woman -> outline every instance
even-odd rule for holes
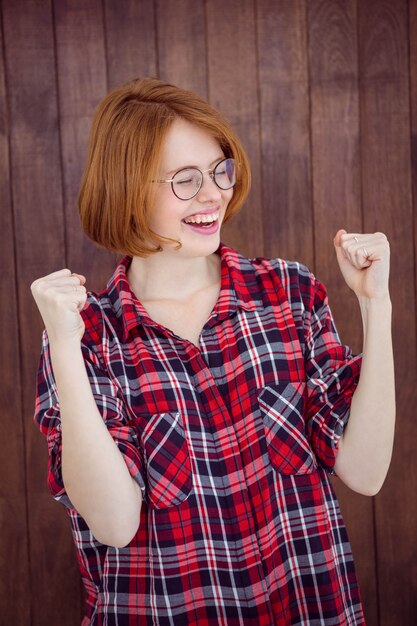
[[[251,186],[248,162],[241,143],[222,116],[198,96],[152,78],[134,81],[110,93],[98,107],[92,130],[90,151],[78,202],[85,232],[99,245],[126,254],[102,293],[86,293],[84,276],[65,268],[35,281],[31,288],[46,327],[39,373],[36,419],[49,444],[49,484],[54,497],[68,508],[87,597],[87,611],[83,624],[199,625],[364,624],[350,546],[328,473],[335,473],[353,490],[373,496],[381,487],[390,462],[394,423],[393,363],[390,337],[389,246],[384,234],[350,234],[340,229],[335,238],[336,255],[344,278],[358,297],[365,327],[363,361],[338,341],[323,285],[304,266],[277,259],[247,259],[220,242],[220,227],[239,210]]]

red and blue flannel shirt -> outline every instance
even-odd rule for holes
[[[54,497],[68,508],[81,573],[87,593],[87,610],[83,625],[154,626],[186,626],[360,625],[364,620],[350,546],[338,504],[329,480],[360,371],[360,361],[338,339],[323,285],[302,265],[277,259],[247,259],[222,244],[217,253],[221,255],[221,289],[219,298],[202,331],[199,348],[152,320],[131,290],[125,274],[131,258],[123,258],[103,293],[89,295],[83,314],[86,330],[81,344],[94,398],[107,426],[143,494],[139,530],[129,545],[120,549],[99,543],[71,504],[62,481],[60,409],[50,359],[48,339],[44,332],[37,391],[36,420],[47,439],[49,451],[49,486]]]

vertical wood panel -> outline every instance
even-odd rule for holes
[[[28,2],[22,5],[11,0],[3,0],[3,11],[11,141],[12,191],[14,213],[19,312],[19,332],[23,347],[22,354],[23,415],[26,424],[30,425],[25,433],[28,473],[27,477],[30,519],[30,553],[32,592],[32,626],[41,626],[47,623],[67,624],[66,615],[71,612],[71,602],[65,603],[65,598],[71,599],[78,587],[78,580],[68,575],[61,565],[73,559],[73,549],[68,540],[68,522],[65,529],[58,522],[58,515],[65,516],[46,491],[46,447],[42,437],[32,425],[36,365],[39,358],[41,322],[29,290],[30,283],[36,278],[49,272],[51,267],[64,265],[64,247],[60,153],[57,129],[56,80],[51,9],[49,2]],[[51,580],[60,590],[60,603],[51,591]]]
[[[17,314],[18,310],[14,258],[15,253],[11,196],[11,174],[9,160],[9,129],[8,125],[4,59],[0,57],[0,239],[0,301],[3,305],[0,309],[0,360],[3,366],[1,375],[0,398],[2,434],[1,439],[0,474],[2,478],[0,485],[0,579],[2,583],[0,587],[0,620],[5,624],[28,624],[30,620],[30,575],[29,568],[27,511],[25,473],[24,429],[21,400],[21,384]],[[3,30],[2,17],[0,13],[0,50],[3,50]],[[14,602],[13,597],[24,598],[29,597],[29,602]]]
[[[204,3],[193,0],[155,0],[156,7],[158,66],[159,77],[181,87],[192,90],[203,97],[207,97],[206,28],[205,24]]]
[[[314,220],[317,269],[330,292],[334,289],[337,294],[343,282],[336,259],[332,241],[337,230],[343,227],[349,232],[360,232],[362,228],[360,161],[358,70],[356,20],[356,9],[354,0],[312,0],[309,4],[309,43],[313,176]],[[345,298],[334,298],[332,304],[334,315],[340,320],[351,343],[356,342],[356,349],[362,347],[357,342],[360,319],[359,313],[353,317],[346,313]]]
[[[85,163],[89,133],[95,109],[107,90],[104,31],[101,0],[94,0],[88,3],[83,0],[55,0],[54,7],[57,49],[57,64],[59,96],[60,131],[63,175],[67,257],[66,263],[71,270],[85,274],[87,279],[86,287],[90,290],[101,290],[105,285],[114,265],[115,255],[108,252],[92,243],[82,232],[77,205],[77,197],[81,178]]]
[[[393,3],[387,0],[366,0],[359,3],[360,66],[361,70],[361,124],[363,171],[363,199],[365,228],[372,231],[384,230],[390,238],[392,255],[392,275],[391,284],[394,306],[394,338],[398,392],[397,405],[398,421],[393,461],[384,488],[376,498],[376,518],[380,619],[381,626],[415,623],[416,611],[416,595],[411,592],[410,575],[415,570],[416,546],[415,521],[417,517],[415,459],[416,423],[415,415],[416,397],[416,313],[414,291],[410,286],[410,261],[413,257],[413,221],[411,201],[409,81],[408,50],[408,3],[404,0]]]
[[[415,292],[415,297],[417,302],[417,199],[417,0],[409,0],[409,39],[410,61],[410,100],[411,108],[410,112],[411,118],[411,144],[412,166],[412,195],[414,222],[414,260]],[[413,580],[417,580],[417,569]],[[417,554],[415,561],[417,567]],[[415,594],[417,597],[417,589]]]
[[[108,78],[109,88],[113,88],[133,79],[148,76],[157,76],[156,54],[154,1],[150,0],[105,0]]]
[[[415,302],[417,302],[417,0],[409,0],[409,40],[410,66],[411,138],[412,164],[412,191],[414,226],[414,259],[410,258],[410,268],[413,261],[415,284]],[[407,565],[409,569],[409,592],[411,599],[411,609],[414,615],[417,615],[417,533],[413,533],[415,538],[411,537],[410,554]],[[411,493],[415,493],[417,482],[417,465],[414,454],[414,460],[409,455],[407,459],[410,463],[407,474],[407,480],[410,473]],[[416,513],[416,497],[407,513],[406,524],[415,527]],[[417,403],[414,395],[411,400],[411,407],[415,407]],[[410,424],[415,424],[415,419],[410,416]],[[414,371],[417,371],[417,364],[414,360]],[[415,430],[411,435],[416,440]],[[417,386],[414,383],[414,393]],[[413,409],[409,409],[410,415]]]
[[[261,256],[263,251],[262,212],[262,204],[260,178],[260,139],[259,116],[257,96],[257,50],[255,9],[253,0],[231,1],[226,3],[222,0],[212,0],[207,5],[207,26],[209,97],[211,103],[223,113],[240,137],[250,158],[253,177],[252,191],[241,213],[222,229],[222,240],[248,256]]]
[[[259,0],[257,4],[258,9],[258,31],[261,120],[265,255],[273,257],[301,260],[312,269],[314,264],[313,245],[313,228],[311,208],[311,198],[308,72],[307,59],[306,12],[304,0]]]
[[[310,73],[312,154],[316,273],[328,288],[330,302],[337,326],[343,340],[357,351],[361,349],[362,326],[357,301],[345,284],[339,269],[332,240],[338,229],[342,227],[349,232],[362,232],[361,201],[358,75],[356,6],[354,1],[334,0],[314,0],[308,4]],[[350,491],[339,481],[335,479],[334,484],[343,512],[354,554],[366,618],[368,626],[377,625],[377,609],[373,507],[372,499],[363,497]]]

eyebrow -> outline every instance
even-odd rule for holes
[[[196,165],[188,164],[190,165],[184,165],[171,170],[164,173],[168,176],[173,174],[184,169],[192,168],[199,169],[201,169]],[[216,164],[221,161],[228,157],[222,156],[219,157],[215,159],[210,163],[209,168],[210,169]]]

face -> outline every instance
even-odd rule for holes
[[[162,244],[164,254],[176,254],[184,257],[207,256],[216,251],[220,242],[220,230],[228,204],[233,196],[233,189],[221,190],[206,172],[203,177],[203,183],[196,196],[189,200],[181,200],[175,196],[170,183],[155,183],[158,187],[150,222],[150,226],[155,233],[182,242],[182,249],[176,250],[174,244]],[[204,130],[182,119],[176,119],[168,131],[164,144],[158,176],[160,180],[171,179],[180,169],[194,167],[203,171],[214,168],[225,156],[218,142]]]

